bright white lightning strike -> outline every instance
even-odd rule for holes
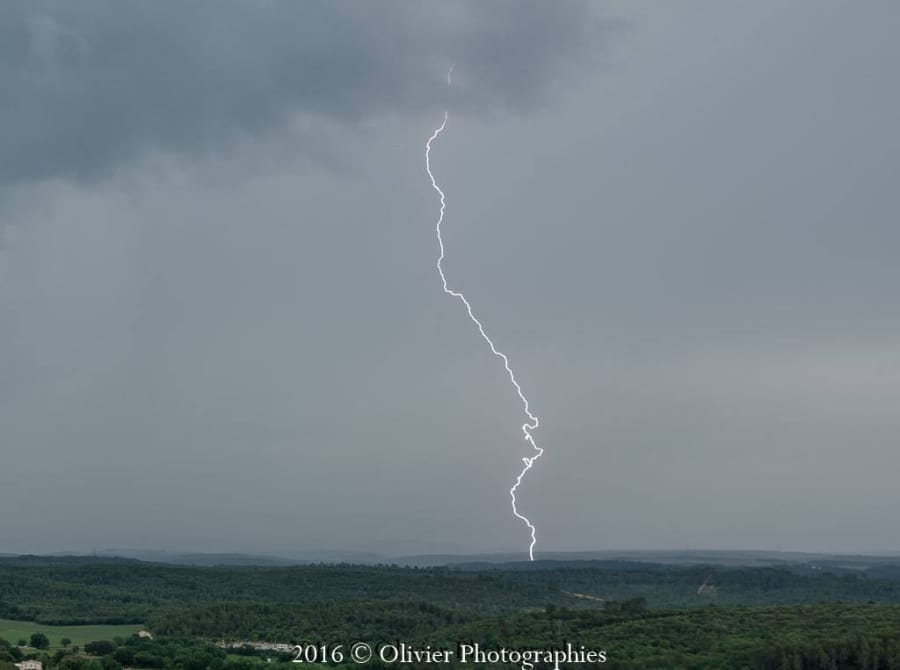
[[[442,267],[445,251],[441,231],[445,210],[445,195],[438,185],[431,170],[430,161],[430,153],[434,140],[445,130],[449,113],[445,111],[442,124],[435,130],[426,143],[425,154],[425,167],[432,186],[440,197],[440,210],[435,229],[440,251],[436,266],[441,279],[444,293],[459,299],[465,307],[470,318],[477,328],[480,334],[489,346],[493,354],[502,359],[505,369],[514,388],[523,405],[528,421],[522,425],[524,438],[535,452],[533,456],[521,458],[524,464],[509,492],[513,514],[528,527],[531,539],[528,551],[530,560],[534,561],[534,549],[536,542],[536,528],[527,517],[518,511],[516,493],[525,475],[543,453],[543,449],[537,445],[531,432],[539,427],[539,419],[531,412],[528,400],[523,393],[511,367],[507,356],[497,348],[487,334],[481,322],[475,317],[471,305],[464,294],[448,287],[448,282]],[[449,86],[453,70],[452,66],[446,78]]]

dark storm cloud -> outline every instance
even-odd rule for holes
[[[453,105],[476,113],[504,106],[528,107],[542,100],[566,69],[590,62],[599,27],[584,3],[496,2],[428,3],[311,1],[138,3],[93,0],[77,3],[13,2],[0,7],[0,80],[5,95],[0,109],[0,185],[57,178],[86,181],[106,176],[119,165],[152,150],[193,157],[226,147],[235,140],[276,130],[292,118],[308,119],[309,142],[315,141],[317,118],[352,126],[377,113],[413,112],[447,102],[443,71],[452,61],[467,76],[455,86]]]

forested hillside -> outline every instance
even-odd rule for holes
[[[459,569],[337,565],[241,568],[186,567],[130,561],[71,559],[0,559],[0,619],[30,620],[35,639],[0,641],[0,670],[12,670],[11,662],[30,657],[42,661],[46,670],[121,670],[122,666],[164,670],[263,670],[293,669],[289,653],[241,646],[244,641],[344,645],[360,640],[374,645],[399,641],[421,647],[453,649],[461,642],[476,642],[487,648],[534,649],[559,648],[567,643],[608,652],[606,667],[635,670],[748,668],[766,670],[900,669],[900,603],[900,581],[870,577],[863,572],[770,568],[675,567],[634,563],[595,563]],[[67,643],[53,623],[140,623],[153,633],[155,640],[132,638],[128,632],[79,646]],[[433,667],[426,664],[382,664],[377,660],[345,667]],[[6,621],[9,631],[22,630],[22,622]],[[877,574],[893,574],[888,566],[878,567]],[[522,667],[514,664],[491,663],[488,667]]]
[[[226,602],[295,602],[360,600],[419,601],[449,609],[483,613],[512,611],[551,604],[571,608],[596,608],[604,601],[643,597],[651,608],[697,607],[709,605],[764,605],[827,602],[900,602],[900,581],[867,577],[864,573],[838,574],[821,571],[809,574],[786,568],[756,568],[678,567],[634,564],[605,566],[596,564],[525,570],[489,568],[478,570],[382,566],[319,565],[287,567],[200,568],[126,561],[55,560],[46,562],[0,559],[0,618],[24,619],[48,623],[139,623],[166,607]]]

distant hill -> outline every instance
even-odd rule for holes
[[[445,565],[465,568],[501,565],[505,567],[521,564],[521,569],[542,569],[549,565],[560,565],[575,562],[598,562],[651,563],[670,565],[708,565],[741,567],[752,566],[785,566],[801,564],[832,568],[863,570],[875,566],[900,563],[900,555],[827,554],[762,550],[687,550],[618,550],[563,552],[538,552],[536,561],[532,563],[522,554],[503,553],[458,555],[446,554],[413,555],[396,557],[388,560],[399,565],[427,567]]]
[[[95,554],[96,556],[129,558],[149,562],[177,565],[202,566],[270,566],[274,567],[309,564],[326,563],[380,564],[391,562],[388,558],[374,553],[325,550],[313,550],[292,555],[254,554],[232,552],[224,553],[182,552],[145,549],[105,549]]]
[[[138,565],[143,562],[134,559],[115,556],[79,555],[28,555],[0,554],[0,566],[25,567],[81,566],[92,565],[112,565],[133,564]]]
[[[900,562],[899,555],[829,554],[759,550],[619,550],[560,552],[539,552],[536,561],[530,563],[524,553],[434,554],[391,556],[377,553],[333,550],[311,550],[284,555],[229,552],[213,553],[139,549],[105,549],[88,555],[56,554],[43,556],[0,554],[0,561],[12,560],[32,564],[38,563],[130,560],[188,566],[251,566],[274,567],[314,564],[394,565],[416,567],[450,566],[462,569],[479,569],[489,567],[520,570],[535,570],[578,564],[582,567],[592,564],[609,567],[642,564],[680,565],[685,566],[708,565],[728,567],[777,567],[804,566],[834,571],[879,568],[890,574]]]
[[[207,566],[284,566],[297,564],[298,561],[287,558],[268,555],[262,555],[235,553],[183,553],[158,550],[109,549],[98,552],[98,556],[128,558],[148,562],[178,565]]]

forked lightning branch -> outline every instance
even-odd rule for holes
[[[506,354],[496,348],[495,344],[487,334],[481,322],[476,318],[471,305],[463,293],[450,288],[442,266],[446,254],[442,234],[442,227],[446,206],[444,193],[437,183],[431,169],[430,154],[433,143],[444,131],[450,115],[445,111],[442,123],[434,131],[427,141],[425,149],[425,167],[432,186],[440,198],[440,208],[435,228],[440,251],[436,266],[441,280],[444,293],[460,300],[481,336],[489,346],[493,354],[501,359],[510,381],[523,405],[525,414],[528,420],[522,425],[525,440],[533,450],[533,455],[522,458],[523,466],[509,492],[513,514],[527,526],[530,532],[529,559],[534,561],[534,548],[536,544],[536,528],[528,518],[519,511],[516,494],[526,473],[530,470],[543,453],[543,449],[536,444],[532,432],[539,427],[539,418],[531,412],[528,400],[517,381]],[[451,82],[452,66],[447,76],[448,86]]]

